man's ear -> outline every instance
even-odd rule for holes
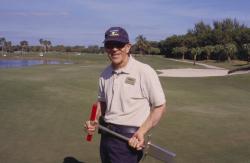
[[[129,53],[132,46],[129,42],[128,44],[125,45],[125,52],[128,54]]]

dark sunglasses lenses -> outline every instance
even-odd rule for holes
[[[118,48],[119,49],[123,48],[125,45],[125,43],[117,42],[108,42],[104,44],[105,48],[108,49]]]

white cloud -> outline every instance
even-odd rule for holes
[[[70,15],[70,13],[65,11],[59,12],[20,12],[16,11],[18,12],[0,12],[0,15],[3,16],[25,16],[23,17],[32,16],[42,17],[55,16],[66,16]]]

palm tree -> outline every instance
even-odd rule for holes
[[[179,48],[179,50],[182,55],[182,60],[186,59],[185,58],[185,54],[188,52],[188,48],[184,46],[183,46]]]
[[[225,44],[224,49],[224,51],[227,56],[228,62],[232,63],[231,62],[231,60],[234,56],[237,51],[237,49],[236,45],[232,43],[227,43],[229,44]]]
[[[24,49],[27,49],[28,45],[28,41],[24,40],[22,41],[20,41],[21,51],[21,55],[23,55]]]
[[[194,60],[193,65],[196,65],[196,59],[198,54],[199,56],[202,52],[202,49],[199,47],[195,47],[197,48],[192,48],[191,51],[191,53],[193,57],[193,62]]]
[[[224,48],[223,45],[219,44],[217,44],[216,46],[215,44],[214,51],[217,55],[217,61],[220,61],[221,56],[221,52],[222,53]]]
[[[39,42],[41,46],[42,54],[44,57],[45,48],[44,44],[44,40],[43,39],[39,39]]]
[[[4,50],[4,48],[6,40],[4,37],[1,37],[0,39],[0,43],[2,50],[1,48],[2,52],[2,56],[3,56]]]
[[[184,46],[180,47],[177,47],[173,48],[172,54],[173,52],[175,55],[180,54],[182,54],[182,60],[186,59],[185,58],[185,54],[188,52],[188,48]]]
[[[140,35],[136,37],[136,45],[139,49],[140,50],[140,54],[145,54],[145,52],[149,51],[150,47],[149,43],[148,42],[144,36],[142,35]]]
[[[42,54],[43,57],[44,55],[45,61],[44,59],[45,63],[46,65],[47,63],[47,59],[46,54],[49,50],[49,48],[50,48],[52,44],[51,45],[51,41],[46,40],[42,39],[39,39],[39,42],[42,47],[43,56]]]
[[[11,41],[7,41],[5,47],[6,45],[6,49],[7,53],[12,51],[12,42]]]
[[[247,61],[249,65],[250,59],[250,43],[246,44],[243,44],[243,47],[244,49],[247,53]]]
[[[48,52],[50,47],[51,47],[52,44],[51,41],[40,39],[39,38],[39,42],[42,48],[44,53],[47,53]]]
[[[206,54],[206,58],[208,62],[209,59],[211,54],[214,50],[215,49],[214,46],[210,45],[208,45],[204,47],[203,50]]]
[[[52,43],[51,45],[51,41],[45,40],[44,39],[45,52],[47,53],[48,52],[50,47],[51,47]]]
[[[178,47],[176,47],[172,49],[172,55],[173,53],[175,57],[176,56],[179,54],[179,50]]]

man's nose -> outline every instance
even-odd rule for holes
[[[114,46],[111,50],[114,51],[120,50],[118,48]]]

